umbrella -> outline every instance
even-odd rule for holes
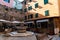
[[[1,22],[11,22],[3,19],[0,19]]]
[[[0,21],[5,22],[7,20],[0,19]]]
[[[10,23],[22,23],[24,22],[17,21],[13,21]]]

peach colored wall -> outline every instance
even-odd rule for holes
[[[0,0],[0,4],[5,5],[9,7],[13,7],[13,1],[15,0],[10,0],[10,3],[5,2],[4,0]]]
[[[44,17],[55,17],[55,16],[57,17],[57,16],[59,16],[59,7],[58,7],[58,0],[49,0],[49,3],[45,5],[44,5],[44,0],[37,0],[37,2],[29,2],[27,1],[27,4],[26,7],[25,7],[25,5],[24,6],[25,8],[28,8],[29,6],[32,6],[33,9],[31,10],[30,11],[28,10],[28,14],[27,14],[27,12],[24,14],[29,15],[29,14],[35,14],[35,13],[38,13],[44,16]],[[35,3],[39,3],[39,6],[41,6],[42,8],[35,8]],[[45,12],[46,10],[49,10],[49,16],[45,16]],[[40,15],[39,18],[42,18]],[[35,9],[36,11],[32,10]],[[59,1],[60,2],[60,1]],[[50,3],[50,4],[49,4]]]

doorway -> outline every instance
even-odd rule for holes
[[[38,32],[43,33],[47,32],[48,26],[48,22],[46,21],[44,22],[38,22],[37,24]]]
[[[47,33],[48,27],[48,22],[41,22],[41,29],[43,33]]]

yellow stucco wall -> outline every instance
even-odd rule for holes
[[[27,8],[30,6],[34,7],[33,8],[33,9],[29,11],[28,9],[28,12],[25,12],[28,14],[26,15],[38,13],[41,15],[43,15],[43,16],[42,17],[40,16],[38,17],[40,18],[43,18],[44,15],[44,17],[52,17],[59,16],[59,9],[58,4],[58,0],[49,0],[49,3],[45,5],[44,4],[44,0],[37,0],[37,2],[29,2],[27,1],[26,9]],[[33,4],[38,3],[40,7],[41,6],[43,8],[35,8],[35,5]],[[48,10],[49,10],[49,16],[45,16],[45,11]],[[33,10],[34,9],[36,10]]]

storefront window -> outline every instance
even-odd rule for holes
[[[38,22],[37,25],[37,27],[41,28],[41,23]]]

